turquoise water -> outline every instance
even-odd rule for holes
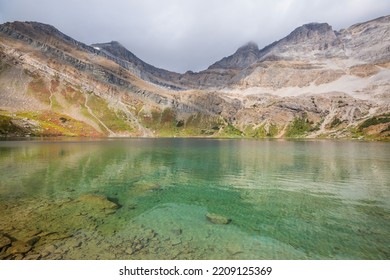
[[[390,259],[390,144],[347,141],[273,141],[198,139],[117,139],[82,141],[71,139],[63,141],[0,141],[0,234],[10,241],[0,244],[0,258],[5,259],[244,259]],[[230,224],[214,224],[205,217],[208,212],[232,219]],[[111,210],[112,205],[120,207]]]

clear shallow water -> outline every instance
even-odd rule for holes
[[[344,141],[273,141],[194,139],[119,139],[88,141],[73,141],[42,141],[0,142],[0,233],[13,242],[0,249],[0,258],[7,259],[24,258],[65,259],[390,259],[390,144]],[[206,219],[206,213],[214,213],[233,219],[228,225],[213,224]],[[109,209],[105,206],[109,200],[120,205],[120,209]]]

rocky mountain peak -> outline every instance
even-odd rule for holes
[[[226,57],[210,66],[208,69],[219,69],[217,68],[226,69],[240,69],[245,68],[256,62],[258,59],[259,49],[257,44],[253,42],[248,42],[248,43],[239,48],[232,56]]]
[[[117,41],[113,41],[105,43],[100,43],[92,44],[92,48],[93,47],[100,50],[106,51],[113,55],[117,57],[128,61],[139,60],[134,54],[129,51],[122,45]]]
[[[15,39],[24,41],[31,45],[38,47],[43,47],[47,45],[51,45],[57,47],[63,43],[72,45],[76,47],[85,51],[93,52],[93,49],[85,44],[78,41],[63,33],[51,25],[38,22],[29,21],[25,22],[16,21],[14,22],[8,22],[0,25],[0,32],[10,37]]]
[[[311,59],[323,57],[338,56],[343,56],[342,43],[335,32],[329,24],[325,23],[310,23],[301,26],[292,31],[289,35],[280,40],[273,43],[259,51],[259,59],[262,60],[272,57],[290,59],[296,57]]]
[[[301,28],[307,29],[309,30],[316,31],[321,33],[325,33],[329,31],[332,31],[332,27],[327,23],[323,23],[311,22],[313,23],[304,24]]]
[[[117,41],[112,41],[107,43],[98,43],[90,45],[95,49],[99,51],[103,55],[113,61],[130,71],[137,76],[145,80],[161,86],[168,87],[172,89],[180,89],[169,81],[179,74],[158,68],[145,62],[136,56],[120,43]]]
[[[41,38],[44,36],[52,36],[64,38],[70,38],[70,37],[62,33],[57,29],[51,25],[46,24],[37,22],[30,21],[26,22],[14,21],[16,22],[8,22],[0,26],[1,32],[15,37],[17,34],[21,34],[26,35],[33,38]]]
[[[111,44],[113,46],[118,46],[123,47],[120,43],[120,42],[113,40],[115,41],[112,41],[108,44]]]
[[[255,52],[259,51],[259,49],[257,43],[256,43],[252,41],[251,41],[246,44],[240,47],[237,51],[238,52]]]
[[[312,41],[325,40],[323,39],[330,40],[334,40],[336,37],[335,33],[330,25],[326,23],[309,23],[297,28],[292,32],[285,38],[287,42],[292,43],[299,43],[307,41]]]

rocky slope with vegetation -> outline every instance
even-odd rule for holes
[[[16,22],[0,25],[0,136],[148,136],[176,136],[281,138],[285,137],[390,139],[390,15],[367,22],[358,24],[336,32],[326,23],[311,23],[299,27],[284,38],[261,49],[254,43],[249,43],[240,48],[232,55],[213,64],[206,70],[195,73],[190,71],[181,74],[157,68],[142,61],[117,42],[87,45],[73,39],[49,25],[33,22]]]

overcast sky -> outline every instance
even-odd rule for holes
[[[64,33],[87,44],[107,42],[114,40],[118,41],[140,58],[157,67],[179,72],[203,70],[216,61],[235,52],[237,48],[250,41],[256,42],[261,48],[287,35],[298,26],[311,22],[327,22],[336,30],[349,27],[350,25],[390,14],[390,0],[137,0],[23,0],[0,0],[0,22],[15,21],[37,21],[53,25]]]

